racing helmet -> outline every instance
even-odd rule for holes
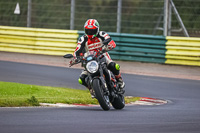
[[[95,19],[89,19],[85,22],[84,29],[85,29],[85,33],[89,38],[93,38],[96,37],[97,33],[98,35],[99,29],[99,24],[97,20]]]

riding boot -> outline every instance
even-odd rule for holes
[[[121,73],[119,75],[115,75],[115,77],[118,83],[120,90],[121,93],[124,94],[125,90],[124,91],[125,84],[122,78]]]
[[[88,87],[87,87],[89,90],[92,98],[95,98],[95,93],[93,89]]]

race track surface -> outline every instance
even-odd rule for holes
[[[168,104],[156,106],[144,106],[138,105],[125,107],[123,110],[116,110],[112,109],[109,111],[104,111],[99,107],[86,107],[54,108],[49,107],[45,108],[44,107],[32,108],[0,108],[0,133],[14,133],[18,132],[23,133],[76,133],[88,133],[92,132],[103,133],[109,132],[122,133],[165,133],[198,133],[200,129],[200,82],[197,80],[191,80],[145,76],[141,76],[128,74],[123,74],[124,81],[126,82],[126,96],[136,96],[157,98],[169,100]],[[0,81],[16,82],[30,84],[69,87],[73,88],[84,89],[84,87],[80,86],[77,81],[81,70],[58,67],[54,67],[10,62],[0,61]]]

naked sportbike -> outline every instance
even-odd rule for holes
[[[82,65],[88,73],[88,75],[85,79],[85,81],[89,88],[93,89],[94,93],[94,96],[98,101],[103,110],[110,110],[111,106],[110,107],[110,102],[114,108],[117,109],[123,109],[125,106],[124,93],[120,88],[114,75],[107,67],[105,60],[104,54],[106,51],[99,50],[95,52],[88,52],[83,55],[78,57],[74,60],[73,56],[72,54],[68,54],[63,57],[66,58],[73,58],[74,62],[72,65],[79,64],[77,63],[82,63]]]

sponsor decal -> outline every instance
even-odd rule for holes
[[[89,28],[93,28],[93,26],[91,25],[86,26]]]
[[[88,46],[88,50],[93,50],[101,47],[102,44],[100,43],[93,43],[95,44],[91,44]]]

